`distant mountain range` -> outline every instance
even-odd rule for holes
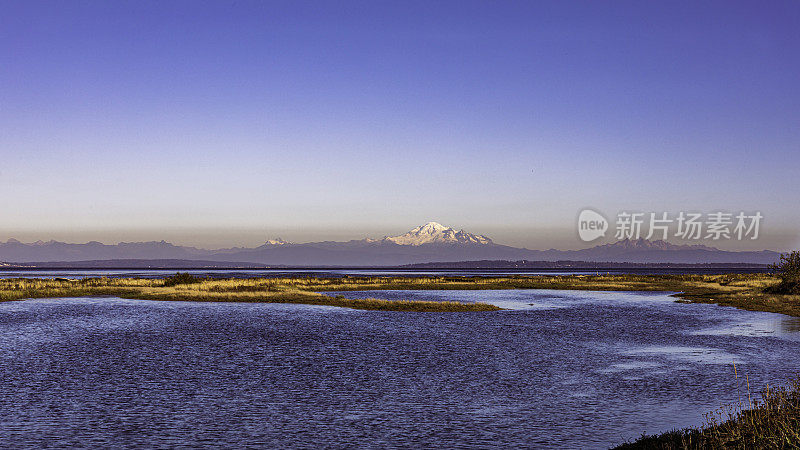
[[[618,262],[560,261],[538,261],[520,260],[516,261],[502,260],[481,260],[479,261],[465,261],[418,263],[398,266],[397,269],[410,270],[438,270],[447,269],[470,270],[484,269],[489,270],[525,270],[566,269],[570,270],[583,269],[690,269],[694,270],[703,269],[725,269],[731,271],[761,272],[770,270],[771,265],[750,263],[654,263]]]
[[[780,253],[766,251],[731,252],[701,245],[675,245],[665,241],[625,240],[580,250],[528,250],[494,243],[490,238],[447,227],[435,222],[430,222],[401,235],[341,242],[330,241],[306,243],[293,243],[278,239],[270,240],[257,248],[240,247],[212,250],[176,245],[163,241],[105,244],[95,241],[82,244],[72,244],[54,241],[25,243],[12,239],[0,244],[0,262],[40,266],[60,262],[79,262],[107,267],[107,261],[137,260],[137,267],[149,260],[193,261],[207,265],[250,267],[263,266],[394,266],[419,263],[486,260],[573,261],[625,263],[716,264],[721,263],[771,264],[777,262]]]

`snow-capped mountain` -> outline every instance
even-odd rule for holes
[[[457,231],[453,228],[447,227],[436,222],[429,222],[419,226],[404,234],[396,236],[383,238],[384,242],[391,242],[400,245],[406,245],[417,246],[427,244],[492,244],[492,240],[485,236],[472,234],[462,230]]]
[[[292,244],[289,242],[284,240],[279,237],[279,238],[275,239],[271,239],[267,240],[263,246],[285,245]]]

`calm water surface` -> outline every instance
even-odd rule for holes
[[[785,381],[800,364],[800,322],[790,317],[707,305],[678,305],[667,294],[513,290],[509,291],[396,291],[343,293],[347,296],[437,300],[486,301],[510,309],[498,312],[449,313],[375,312],[302,305],[194,303],[124,300],[113,298],[48,299],[0,303],[0,447],[194,447],[198,446],[363,447],[607,447],[642,434],[702,423],[703,413],[738,398],[732,363],[756,386]]]

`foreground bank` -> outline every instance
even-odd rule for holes
[[[620,445],[616,449],[667,449],[780,448],[800,448],[800,375],[783,386],[764,388],[759,399],[755,399],[748,393],[749,400],[722,409],[716,413],[708,414],[705,427],[680,429],[658,435],[644,436],[633,442]]]

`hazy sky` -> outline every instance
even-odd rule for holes
[[[641,2],[467,2],[364,2],[32,1],[3,1],[0,11],[0,238],[120,241],[150,239],[205,246],[255,245],[277,235],[294,240],[348,239],[399,233],[430,220],[488,235],[500,242],[534,248],[579,248],[574,222],[580,208],[592,207],[613,217],[618,211],[762,211],[762,239],[754,243],[720,243],[718,247],[786,249],[800,245],[800,2]]]

